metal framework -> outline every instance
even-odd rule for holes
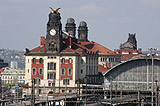
[[[152,66],[152,59],[148,57],[145,58],[133,59],[126,62],[122,63],[111,69],[106,73],[105,72],[104,79],[104,83],[105,85],[104,89],[108,89],[119,90],[152,90],[152,67],[153,69],[153,87],[155,91],[155,89],[156,81],[159,87],[160,77],[160,60],[158,59],[154,59],[154,66]]]

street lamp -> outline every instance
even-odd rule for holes
[[[154,57],[156,54],[157,49],[155,48],[150,48],[148,49],[150,52],[150,54],[149,54],[152,58],[152,98],[151,103],[152,101],[152,106],[154,106],[154,102],[153,104],[154,100],[152,99],[154,99],[153,95],[154,97]]]

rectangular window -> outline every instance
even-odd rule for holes
[[[40,78],[38,79],[37,77],[35,80],[35,84],[40,84],[41,82]]]
[[[51,85],[55,87],[55,83],[51,83],[53,84]]]
[[[70,67],[68,70],[68,75],[72,75],[72,69]]]
[[[48,73],[48,79],[53,79],[51,80],[55,79],[55,74],[53,73]]]
[[[82,60],[84,59],[81,59],[81,63],[82,65],[84,61]]]
[[[48,63],[48,70],[56,70],[56,63],[52,62]]]
[[[48,86],[51,86],[51,83],[48,83]]]
[[[56,70],[56,63],[54,63],[54,70]]]
[[[63,85],[69,85],[70,81],[70,79],[63,79]]]
[[[66,69],[62,68],[62,73],[60,74],[65,75],[65,70]]]
[[[83,69],[81,69],[81,74],[83,74]]]

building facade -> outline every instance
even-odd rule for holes
[[[0,69],[4,67],[7,67],[8,65],[8,63],[5,63],[4,60],[0,59]]]
[[[1,72],[1,77],[2,85],[4,86],[8,84],[12,84],[10,85],[18,83],[20,84],[24,84],[25,82],[25,70],[16,69],[12,69],[7,67],[5,68],[4,69],[2,73]]]
[[[52,92],[59,93],[65,92],[72,93],[77,92],[77,86],[83,86],[77,84],[85,84],[85,83],[94,85],[97,84],[101,84],[102,82],[101,75],[100,71],[103,71],[98,68],[100,64],[101,65],[106,65],[106,63],[111,63],[111,61],[100,61],[101,58],[108,58],[110,57],[115,58],[118,60],[113,59],[115,63],[121,60],[119,55],[116,56],[114,52],[95,42],[91,41],[89,41],[88,36],[88,27],[86,22],[82,20],[79,24],[78,29],[78,38],[76,38],[76,27],[75,20],[72,18],[68,18],[67,21],[65,28],[65,31],[62,31],[62,26],[60,13],[58,12],[58,8],[55,12],[52,8],[52,11],[49,15],[49,19],[47,25],[47,33],[45,37],[41,37],[41,45],[32,50],[26,49],[25,58],[25,81],[28,89],[24,89],[24,94],[32,93],[31,92],[32,80],[34,79],[36,80],[35,85],[37,89],[36,90],[37,94],[42,94],[43,92],[44,86],[47,90],[46,93]]]

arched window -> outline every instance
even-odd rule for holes
[[[36,58],[33,58],[32,61],[34,63],[36,63]]]
[[[65,63],[65,58],[62,58],[62,63]]]
[[[43,73],[43,69],[41,68],[39,68],[39,75],[42,75]]]
[[[36,73],[36,68],[33,68],[32,70],[32,74],[35,75]]]
[[[72,59],[70,57],[69,59],[69,63],[71,64],[72,63]]]
[[[65,68],[62,68],[62,73],[60,74],[65,75]]]
[[[43,59],[41,57],[39,60],[39,63],[43,64],[41,63],[43,63]]]
[[[70,68],[68,68],[68,75],[72,75],[72,69]]]

